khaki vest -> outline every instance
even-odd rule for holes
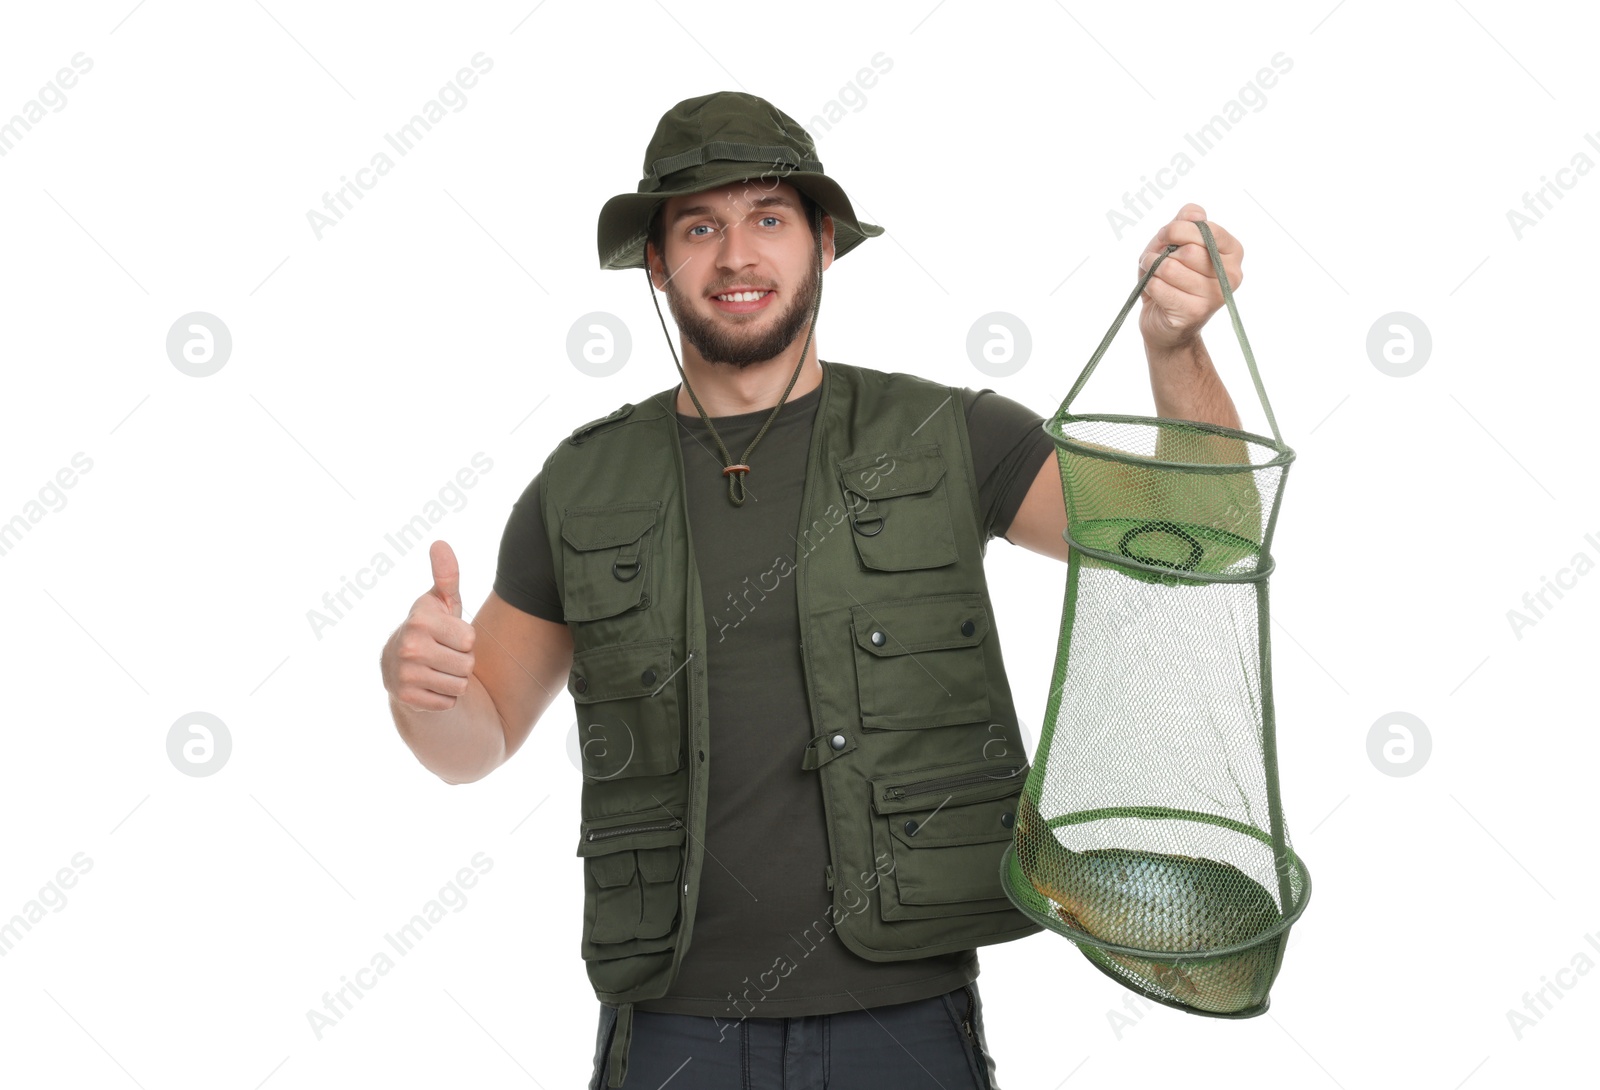
[[[1013,906],[1000,886],[1001,855],[1012,839],[1014,807],[1028,771],[985,580],[978,494],[960,390],[911,375],[824,362],[792,568],[813,737],[775,756],[819,775],[832,863],[816,880],[834,895],[827,922],[849,949],[867,960],[888,961],[930,956],[1023,937],[1043,930]],[[575,653],[567,685],[578,712],[583,778],[578,855],[583,858],[585,893],[581,952],[598,999],[620,1006],[611,1055],[611,1086],[624,1076],[633,1002],[664,995],[691,943],[702,866],[710,748],[705,647],[710,637],[686,510],[674,388],[577,428],[546,460],[541,475],[542,513]]]

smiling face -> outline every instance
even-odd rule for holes
[[[684,339],[707,363],[729,365],[741,369],[776,358],[806,330],[820,283],[815,266],[814,243],[799,190],[785,181],[767,179],[737,182],[715,189],[669,198],[658,212],[659,232],[645,248],[654,284],[667,293],[670,309]],[[823,215],[823,269],[831,265],[834,254],[832,218]]]

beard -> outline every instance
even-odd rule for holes
[[[815,261],[808,265],[806,276],[788,306],[774,317],[763,312],[752,321],[728,324],[718,318],[705,316],[696,310],[670,279],[665,286],[670,310],[685,342],[693,346],[708,363],[730,365],[740,369],[776,358],[793,342],[810,319],[820,285]],[[766,331],[748,330],[744,326],[764,321],[767,326]]]

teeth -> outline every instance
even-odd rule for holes
[[[764,291],[748,291],[736,293],[719,295],[714,298],[724,301],[754,301],[759,299],[769,292]]]

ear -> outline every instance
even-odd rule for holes
[[[658,291],[664,290],[665,274],[660,257],[653,244],[647,241],[645,247],[644,259],[649,272],[652,283]]]
[[[822,266],[824,270],[830,268],[835,256],[835,228],[833,216],[823,211],[821,232],[822,242],[822,253],[823,259]]]

